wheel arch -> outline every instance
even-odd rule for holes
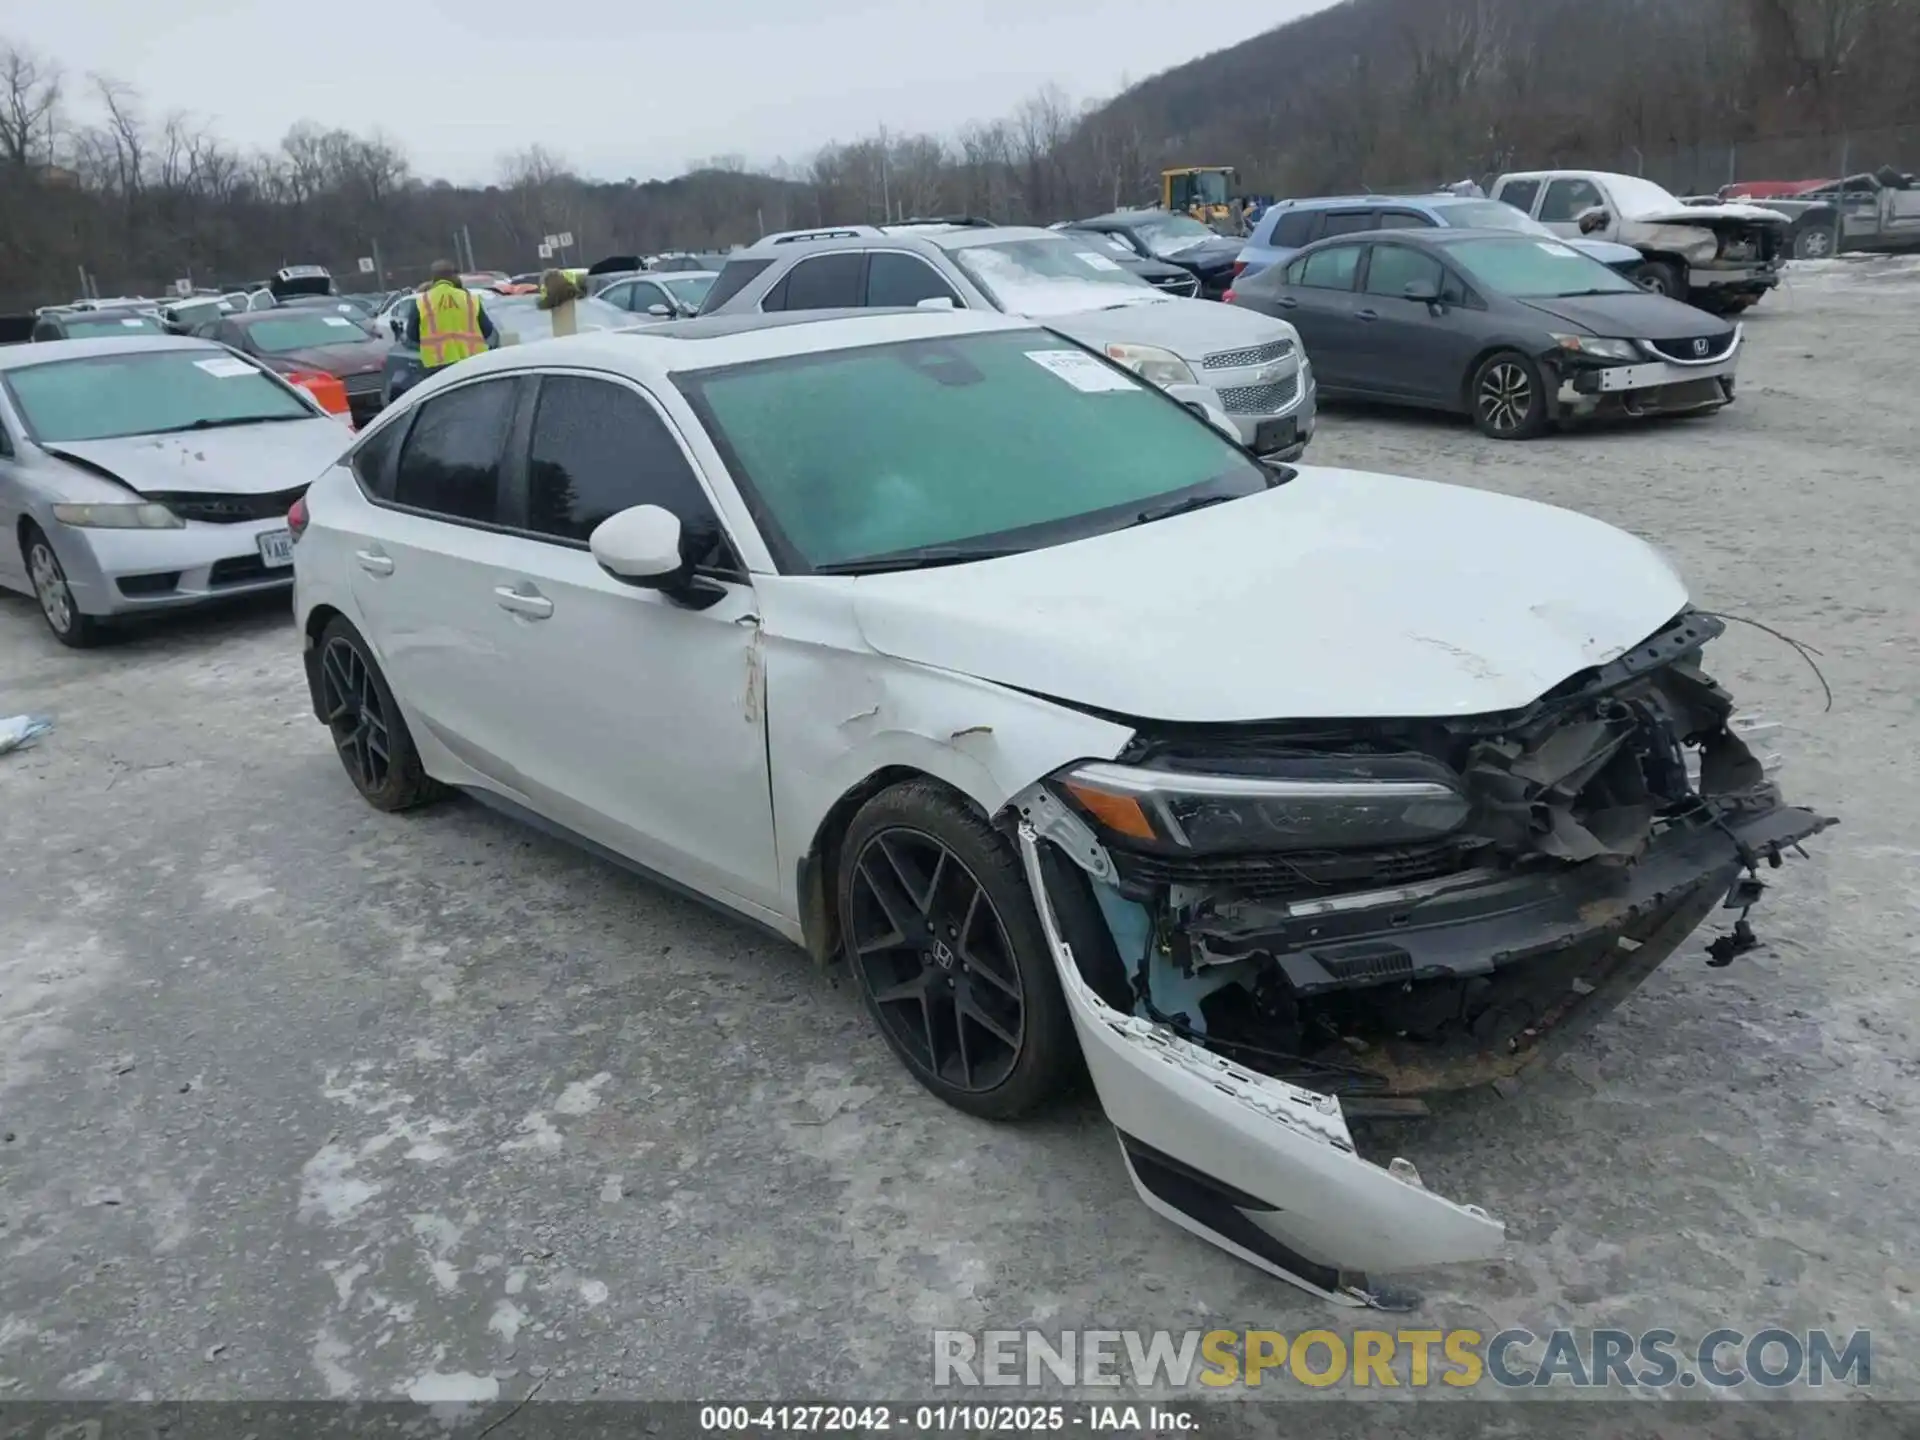
[[[325,724],[326,713],[321,694],[319,641],[326,628],[337,617],[352,626],[352,620],[334,606],[323,602],[313,606],[302,621],[302,658],[311,704],[315,718]]]
[[[1496,355],[1510,352],[1529,360],[1538,370],[1543,363],[1525,344],[1516,342],[1510,337],[1485,342],[1470,360],[1460,381],[1457,398],[1461,412],[1470,416],[1474,414],[1473,384],[1482,367]]]

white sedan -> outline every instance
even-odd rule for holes
[[[1106,358],[1029,322],[973,312],[718,317],[512,347],[463,362],[407,394],[294,507],[296,603],[314,708],[363,796],[396,811],[455,788],[748,918],[850,971],[887,1043],[922,1084],[963,1111],[999,1119],[1032,1111],[1087,1066],[1145,1203],[1269,1272],[1342,1304],[1393,1306],[1406,1298],[1366,1275],[1493,1254],[1502,1224],[1356,1152],[1344,1109],[1508,1078],[1620,1000],[1758,865],[1829,823],[1784,803],[1696,660],[1721,623],[1691,610],[1672,567],[1643,542],[1585,517],[1504,496],[1393,477],[1262,464],[1209,423]]]

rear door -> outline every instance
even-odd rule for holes
[[[1317,248],[1292,260],[1286,272],[1286,283],[1277,302],[1277,314],[1295,324],[1319,382],[1347,388],[1362,382],[1367,371],[1363,322],[1355,318],[1360,305],[1354,292],[1365,247],[1357,242]]]
[[[348,557],[351,591],[388,680],[410,720],[478,774],[511,793],[519,794],[505,701],[517,684],[492,590],[496,573],[521,543],[501,525],[506,458],[533,382],[501,375],[462,384],[424,400],[411,420],[390,473],[380,480]]]

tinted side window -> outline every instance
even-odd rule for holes
[[[860,251],[844,251],[804,258],[795,266],[786,279],[784,310],[799,310],[859,307],[862,303],[861,278],[866,257]]]
[[[1350,291],[1353,287],[1362,247],[1355,245],[1343,245],[1315,252],[1305,258],[1299,283],[1311,287]]]
[[[1275,246],[1289,248],[1299,248],[1311,243],[1315,236],[1316,223],[1320,212],[1292,210],[1281,213],[1274,226],[1271,242]]]
[[[1604,205],[1604,200],[1599,190],[1589,181],[1578,179],[1561,179],[1550,182],[1538,218],[1544,223],[1560,223],[1571,222],[1584,211]]]
[[[383,427],[353,452],[349,462],[355,476],[365,491],[380,498],[391,498],[393,485],[393,458],[408,427],[404,416]]]
[[[1378,213],[1371,210],[1356,211],[1336,211],[1326,213],[1324,226],[1321,232],[1321,238],[1373,230]]]
[[[916,257],[897,252],[879,251],[869,255],[866,304],[873,307],[914,306],[922,300],[944,298],[951,300],[957,307],[962,303],[954,291],[930,265]]]
[[[1434,222],[1425,215],[1412,211],[1389,210],[1380,212],[1377,223],[1378,229],[1409,228],[1434,228]]]
[[[623,301],[624,307],[636,313],[647,313],[652,305],[663,305],[672,308],[666,293],[658,286],[649,282],[635,282],[629,289]]]
[[[396,503],[461,520],[495,523],[499,515],[499,479],[503,446],[513,414],[516,386],[511,378],[476,383],[424,401],[406,439],[395,478],[393,499]]]
[[[771,259],[740,259],[727,262],[714,282],[700,308],[702,314],[712,313],[736,295],[773,263]]]
[[[571,376],[547,376],[541,382],[529,446],[527,528],[544,535],[584,543],[601,520],[637,504],[657,504],[676,514],[690,532],[704,526],[718,535],[718,526],[703,488],[669,428],[652,407],[632,391],[611,382]]]
[[[1520,180],[1510,182],[1499,189],[1495,198],[1514,206],[1531,215],[1533,206],[1539,192],[1540,184],[1539,180]]]
[[[1365,290],[1370,295],[1404,298],[1407,285],[1419,282],[1430,284],[1437,293],[1443,289],[1444,268],[1436,258],[1399,245],[1378,245],[1373,248]]]

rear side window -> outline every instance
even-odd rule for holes
[[[951,286],[928,264],[917,257],[898,252],[878,251],[870,254],[867,281],[866,304],[873,307],[911,307],[923,300],[943,298],[950,300],[958,307],[961,303]]]
[[[708,292],[700,308],[700,314],[713,313],[736,295],[773,263],[771,259],[739,259],[728,261]]]
[[[1296,283],[1309,287],[1346,291],[1352,290],[1361,250],[1359,245],[1342,245],[1315,252],[1300,262],[1300,276]]]
[[[406,438],[394,483],[393,502],[455,520],[492,524],[500,521],[499,484],[504,444],[512,418],[517,387],[511,377],[470,384],[423,402]]]
[[[1280,213],[1272,233],[1271,242],[1274,246],[1288,248],[1300,248],[1311,243],[1316,237],[1316,228],[1321,212],[1293,210]]]
[[[612,382],[573,376],[549,376],[542,379],[528,454],[526,527],[542,535],[584,544],[599,523],[619,511],[641,504],[656,504],[675,514],[689,530],[718,528],[706,494],[673,434],[652,406],[631,391]]]
[[[1324,226],[1321,231],[1321,238],[1368,231],[1374,228],[1378,213],[1371,210],[1355,211],[1335,211],[1326,213]]]
[[[796,264],[786,277],[783,310],[793,310],[856,308],[862,304],[862,277],[866,256],[860,251],[847,251],[807,257]]]
[[[1540,190],[1540,182],[1536,180],[1518,180],[1509,182],[1498,190],[1496,198],[1521,210],[1530,215]]]
[[[392,498],[393,461],[407,427],[407,420],[401,416],[395,422],[382,427],[355,450],[349,460],[353,473],[363,489],[370,494],[380,498]]]

